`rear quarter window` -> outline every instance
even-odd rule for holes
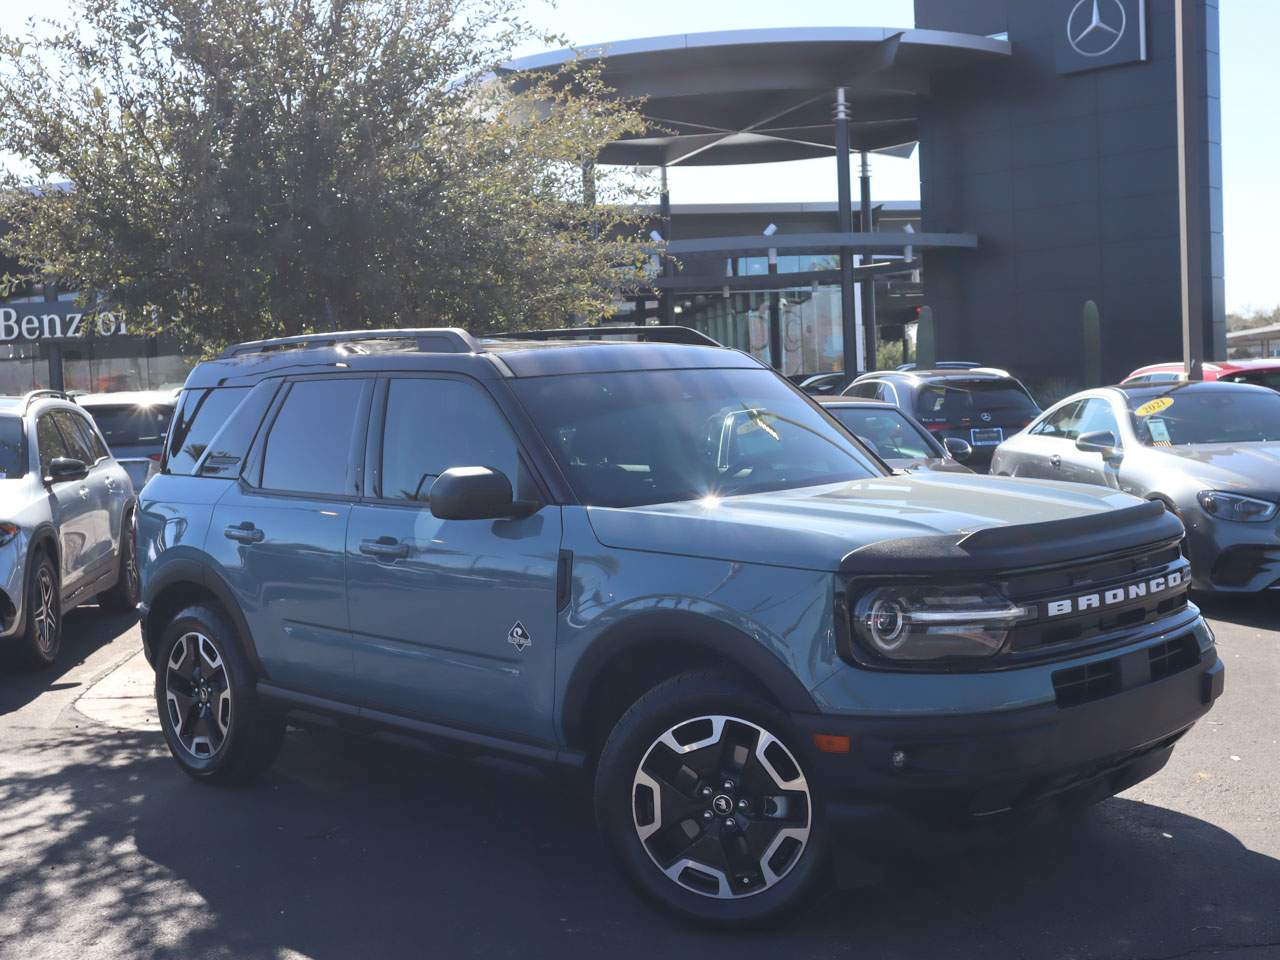
[[[164,473],[192,476],[204,451],[249,392],[248,387],[222,387],[184,390],[173,418],[165,446]]]

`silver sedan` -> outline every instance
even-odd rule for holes
[[[1280,585],[1280,394],[1264,388],[1237,384],[1199,382],[1111,387],[1082,392],[1058,403],[996,449],[991,468],[993,474],[1103,485],[1149,499],[1160,499],[1185,522],[1194,587],[1205,590],[1255,592]]]

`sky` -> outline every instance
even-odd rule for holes
[[[1280,35],[1280,0],[1221,0],[1224,192],[1227,304],[1232,312],[1280,306],[1280,269],[1276,268],[1275,224],[1280,224],[1280,188],[1277,184],[1277,159],[1280,155],[1280,123],[1275,123],[1280,97],[1280,56],[1275,55],[1274,38]],[[624,5],[616,0],[529,0],[525,14],[540,26],[579,45],[662,34],[790,26],[913,26],[912,0],[648,0]],[[676,169],[670,178],[673,203],[832,201],[836,198],[833,159],[732,168]],[[919,178],[917,161],[876,157],[873,162],[874,197],[877,201],[919,200]],[[32,13],[55,17],[65,12],[67,0],[13,0],[0,0],[0,29],[11,32]],[[540,53],[543,45],[534,43],[521,53]]]

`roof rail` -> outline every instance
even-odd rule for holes
[[[225,358],[252,353],[264,352],[296,346],[325,346],[343,343],[385,339],[402,340],[416,340],[419,349],[425,352],[446,353],[471,353],[480,351],[480,346],[468,332],[459,328],[420,328],[416,329],[394,329],[364,330],[309,334],[245,342],[228,346],[219,356]]]
[[[724,346],[707,335],[690,327],[671,325],[654,326],[638,325],[618,325],[532,330],[528,331],[486,334],[487,338],[503,340],[594,340],[615,336],[633,336],[639,342],[673,343],[720,347]]]
[[[24,412],[29,408],[32,402],[43,397],[47,397],[66,400],[73,400],[65,391],[47,388],[30,391],[23,396],[24,406]]]

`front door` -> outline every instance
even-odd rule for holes
[[[556,578],[561,536],[560,507],[545,506],[523,520],[445,521],[433,517],[427,500],[432,481],[450,466],[488,466],[510,477],[517,499],[540,499],[512,431],[492,397],[480,385],[463,378],[423,376],[384,380],[375,399],[370,434],[371,499],[353,508],[347,539],[350,620],[355,641],[355,670],[370,709],[533,742],[552,742],[556,623]]]
[[[49,488],[52,521],[60,539],[61,568],[60,572],[61,596],[65,602],[88,583],[90,570],[98,544],[98,536],[94,502],[88,478],[80,480],[70,480],[53,483]],[[39,415],[36,426],[36,445],[41,476],[49,478],[52,461],[57,458],[82,459],[83,453],[66,438],[56,422],[53,411]]]
[[[1073,443],[1062,453],[1061,480],[1107,486],[1118,489],[1118,460],[1105,460],[1101,454],[1079,450]],[[1110,401],[1099,396],[1083,400],[1075,429],[1076,439],[1087,434],[1110,433],[1120,444],[1120,431]]]
[[[345,543],[352,506],[359,492],[359,474],[354,465],[363,452],[363,424],[373,379],[323,377],[292,382],[278,398],[268,416],[269,426],[250,455],[241,481],[224,495],[215,509],[206,543],[240,604],[269,682],[290,690],[356,704],[346,597]]]

